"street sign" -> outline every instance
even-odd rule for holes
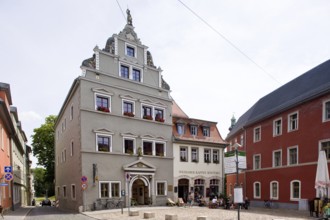
[[[236,150],[228,152],[225,153],[224,162],[225,173],[228,174],[237,172],[236,171],[236,160],[237,162],[236,155]],[[246,153],[242,151],[238,151],[238,156],[237,154],[238,160],[238,168],[241,169],[246,169]]]
[[[11,173],[12,171],[12,167],[10,166],[5,166],[4,168],[4,172],[7,173]]]
[[[5,180],[8,181],[12,181],[13,177],[14,176],[10,173],[6,173],[5,176]]]
[[[87,183],[82,183],[81,188],[83,189],[81,190],[86,190],[88,186]]]
[[[87,177],[86,176],[82,176],[81,179],[82,184],[83,183],[87,182]]]
[[[6,183],[0,183],[0,186],[8,186],[10,184]]]

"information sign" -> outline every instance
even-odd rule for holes
[[[5,166],[4,168],[4,172],[7,173],[11,173],[12,171],[12,167],[10,166]]]
[[[234,151],[226,152],[225,154],[224,161],[225,173],[227,174],[231,173],[235,173],[236,171],[236,154],[235,149]],[[246,169],[246,153],[242,151],[238,151],[238,168],[241,169]]]

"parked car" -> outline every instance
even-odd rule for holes
[[[44,206],[51,206],[51,201],[47,198],[43,200],[42,201],[41,205]]]

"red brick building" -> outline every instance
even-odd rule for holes
[[[325,150],[329,161],[330,157],[330,59],[265,96],[258,101],[235,122],[234,122],[226,139],[230,144],[228,151],[232,149],[236,142],[241,145],[240,150],[246,151],[247,159],[247,170],[241,171],[239,183],[243,185],[244,195],[248,197],[254,206],[264,206],[264,200],[271,200],[274,207],[285,208],[298,208],[300,199],[312,199],[318,196],[314,187],[319,150]],[[236,181],[236,174],[227,175],[227,194],[231,194]]]

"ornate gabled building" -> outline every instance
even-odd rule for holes
[[[320,150],[325,150],[329,161],[330,155],[330,60],[328,60],[263,97],[241,116],[231,128],[226,140],[230,143],[228,150],[232,150],[236,142],[241,146],[239,150],[246,151],[247,161],[247,169],[240,174],[239,184],[243,185],[244,193],[251,201],[251,205],[264,206],[264,200],[270,200],[273,207],[288,208],[301,208],[302,200],[312,199],[319,196],[315,188],[316,166]],[[233,194],[233,189],[236,183],[236,175],[227,175],[227,194]]]
[[[134,29],[129,11],[126,27],[118,34],[113,34],[106,42],[104,49],[95,46],[93,56],[82,63],[82,75],[75,79],[59,113],[55,127],[56,195],[60,207],[75,210],[91,210],[104,208],[109,200],[123,200],[126,206],[132,203],[138,204],[165,205],[168,197],[173,197],[173,160],[172,137],[172,101],[168,84],[163,79],[161,74],[162,70],[155,66],[147,46],[142,44]]]
[[[174,176],[174,198],[176,202],[181,197],[186,203],[189,193],[194,192],[195,197],[203,197],[208,198],[214,196],[218,196],[223,193],[224,180],[223,163],[224,150],[227,144],[222,138],[217,128],[217,123],[188,117],[177,104],[177,103],[173,101],[173,142],[174,168],[173,172]]]

